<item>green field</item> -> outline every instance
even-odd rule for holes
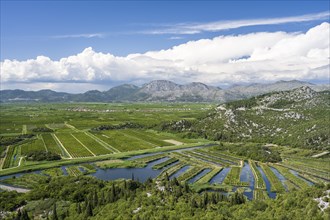
[[[80,143],[75,138],[71,133],[57,133],[56,136],[62,144],[72,157],[84,157],[93,156],[93,154]]]

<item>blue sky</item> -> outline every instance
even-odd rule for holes
[[[329,3],[325,1],[294,1],[290,2],[284,1],[226,1],[222,2],[208,1],[162,1],[158,2],[144,1],[120,1],[116,2],[98,1],[12,1],[1,1],[1,59],[15,59],[22,60],[34,58],[39,55],[45,55],[53,59],[57,59],[77,53],[90,46],[98,51],[109,52],[115,55],[124,56],[130,53],[140,53],[151,50],[165,49],[183,42],[204,38],[211,38],[220,34],[228,35],[261,31],[306,31],[320,21],[315,21],[277,25],[268,25],[256,26],[192,35],[180,35],[170,34],[158,35],[142,34],[138,32],[156,29],[165,25],[194,22],[209,22],[225,20],[230,20],[264,18],[272,18],[292,16],[323,12],[329,10]],[[104,36],[87,38],[83,37],[63,38],[68,35],[96,34],[104,34]],[[58,39],[54,36],[64,36]]]
[[[273,33],[282,32],[293,35],[303,33],[325,22],[329,23],[329,1],[323,1],[178,1],[80,1],[1,1],[1,61],[8,60],[12,61],[17,60],[22,62],[42,55],[54,61],[81,53],[87,48],[92,48],[89,54],[95,53],[110,54],[117,58],[129,56],[136,53],[143,54],[149,51],[157,51],[166,50],[176,46],[183,45],[190,41],[196,42],[202,39],[211,40],[220,36],[243,36],[253,33]],[[142,83],[149,79],[158,79],[155,70],[145,75],[148,70],[141,68],[141,75],[123,78],[118,77],[112,72],[108,72],[95,64],[82,64],[79,60],[79,65],[85,68],[91,67],[94,72],[84,78],[78,74],[69,72],[70,77],[52,78],[49,74],[35,73],[39,78],[34,78],[27,72],[20,76],[10,77],[12,71],[7,69],[8,65],[13,68],[13,63],[1,67],[6,71],[6,82],[1,82],[5,88],[13,88],[19,83],[25,83],[31,86],[33,82],[53,84],[68,83],[85,83],[94,84],[93,88],[104,88],[124,82],[131,82]],[[231,81],[221,76],[216,84],[253,82],[253,78],[238,77],[236,81]],[[186,64],[184,69],[190,69],[195,74],[204,74],[200,68]],[[205,78],[196,78],[208,83],[210,78],[206,73]],[[148,55],[148,58],[161,59],[159,55]],[[243,52],[244,57],[249,57],[252,53]],[[42,87],[40,86],[25,87],[31,89]],[[278,79],[292,79],[289,77],[282,77]],[[127,75],[134,74],[127,70]],[[125,66],[118,71],[129,68]],[[212,74],[222,74],[218,71]],[[107,86],[101,83],[107,81]],[[20,81],[15,78],[23,77]],[[237,57],[230,57],[230,59],[237,59]],[[317,78],[313,80],[325,81]],[[318,65],[313,63],[313,68]],[[320,68],[325,68],[320,63]],[[176,79],[169,76],[170,80]],[[322,49],[328,45],[322,45]],[[41,65],[39,61],[35,65]],[[185,83],[183,79],[178,81]],[[162,68],[161,72],[166,73]],[[56,89],[60,87],[50,87]]]

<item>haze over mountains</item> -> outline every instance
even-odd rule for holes
[[[122,102],[129,101],[134,102],[140,101],[155,102],[159,101],[168,102],[216,102],[221,103],[229,101],[243,99],[275,91],[284,91],[306,86],[311,88],[316,91],[329,90],[329,85],[317,85],[307,82],[294,80],[290,81],[280,81],[273,83],[265,84],[238,85],[223,89],[218,87],[210,86],[197,82],[195,82],[184,85],[177,84],[173,82],[165,80],[156,80],[145,84],[140,87],[130,84],[125,84],[111,88],[107,91],[92,90],[79,94],[73,94],[61,92],[57,92],[50,90],[31,91],[17,90],[1,90],[0,101],[3,102],[60,102]]]

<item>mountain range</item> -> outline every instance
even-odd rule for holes
[[[290,90],[304,86],[307,86],[316,91],[330,90],[330,85],[317,85],[310,83],[296,80],[288,81],[280,81],[268,84],[261,84],[257,83],[248,85],[235,85],[226,89],[207,85],[199,82],[195,82],[184,85],[177,84],[173,82],[165,80],[156,80],[145,84],[140,87],[130,84],[125,84],[111,88],[107,91],[92,90],[79,94],[73,94],[61,92],[57,92],[50,90],[31,91],[17,90],[0,90],[0,101],[3,102],[212,102],[223,103],[229,101],[244,99],[263,94],[273,92]]]

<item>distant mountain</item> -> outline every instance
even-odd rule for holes
[[[308,86],[316,91],[320,91],[329,90],[329,85],[316,85],[309,83],[295,80],[291,81],[280,81],[269,84],[262,84],[240,85],[233,86],[227,89],[222,89],[218,87],[209,86],[199,82],[195,82],[184,85],[177,84],[173,82],[165,80],[156,80],[145,84],[140,87],[129,84],[125,84],[111,88],[107,91],[102,92],[97,90],[93,90],[78,94],[72,94],[47,90],[34,91],[12,90],[0,90],[0,101],[3,102],[85,102],[104,102],[147,101],[158,102],[156,101],[169,102],[213,102],[222,103],[234,100],[238,100],[272,92],[290,90],[304,86]]]
[[[256,96],[262,94],[278,91],[285,91],[290,90],[304,86],[308,86],[312,88],[312,87],[317,85],[306,82],[295,80],[291,80],[293,81],[279,81],[274,83],[268,84],[253,84],[245,86],[236,86],[229,88],[229,91],[233,91],[231,92],[236,93],[244,94],[245,97],[251,97]]]

